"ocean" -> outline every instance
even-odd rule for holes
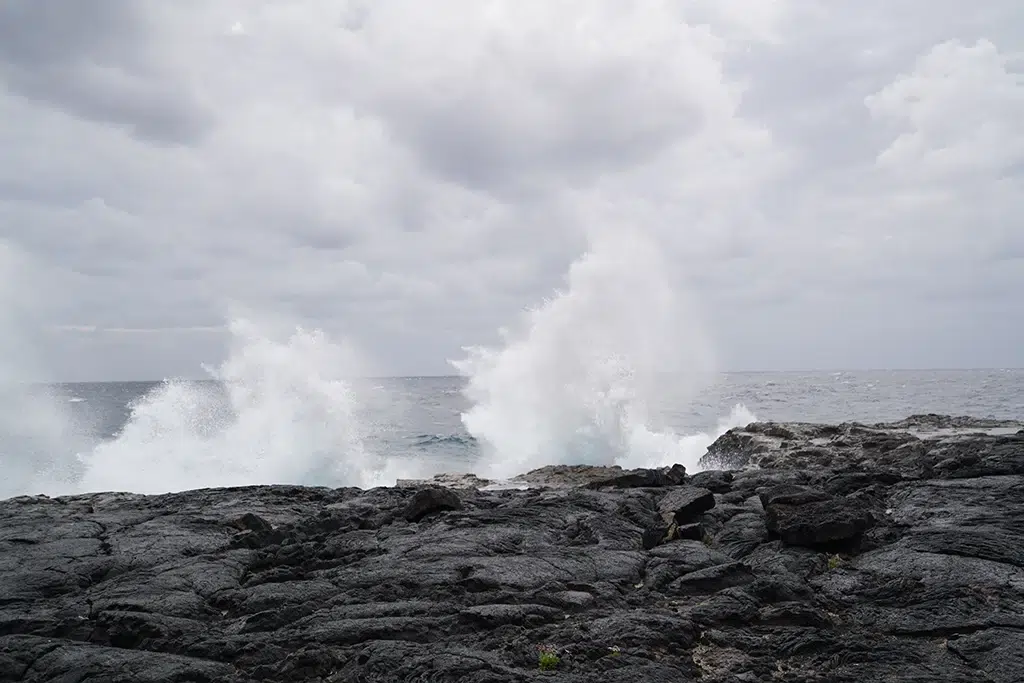
[[[556,404],[531,405],[541,400],[527,391],[512,401],[490,399],[488,409],[473,414],[474,400],[466,396],[467,380],[461,377],[411,377],[342,382],[289,376],[260,377],[256,380],[58,384],[34,388],[31,397],[6,395],[0,440],[4,477],[0,485],[0,497],[24,494],[59,494],[103,490],[158,492],[213,486],[282,483],[367,486],[392,483],[399,477],[426,476],[443,471],[472,471],[485,475],[507,476],[553,462],[615,462],[625,465],[683,463],[693,470],[706,447],[725,429],[756,420],[831,422],[880,422],[928,412],[1002,418],[1024,418],[1024,369],[984,370],[785,372],[729,372],[700,380],[666,378],[658,395],[645,397],[643,416],[635,413],[636,395],[617,399],[608,392],[581,398],[569,411]]]

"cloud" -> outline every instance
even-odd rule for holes
[[[1020,124],[1024,117],[1024,72],[1012,70],[1014,61],[1024,68],[1024,53],[1008,56],[986,39],[969,46],[954,40],[937,45],[917,60],[913,72],[900,78],[865,100],[873,117],[907,127],[877,158],[878,164],[891,168],[894,174],[913,173],[919,181],[921,176],[955,176],[957,181],[969,181],[970,177],[985,173],[984,178],[1007,176],[1021,170],[1018,166],[1024,157],[1024,131]]]
[[[176,79],[174,73],[156,60],[150,40],[159,40],[159,28],[151,26],[142,2],[127,4],[111,0],[69,4],[58,0],[11,0],[0,7],[0,75],[12,92],[82,118],[124,126],[134,135],[164,143],[186,143],[195,141],[211,123],[209,114],[186,85]]]
[[[218,352],[219,334],[182,331],[220,327],[236,305],[286,315],[351,335],[393,374],[444,372],[461,345],[494,342],[497,328],[548,294],[594,233],[644,230],[668,251],[674,283],[699,302],[726,367],[1023,364],[1019,343],[994,349],[986,339],[1022,315],[1024,233],[1012,221],[1022,213],[1021,58],[1024,18],[1019,3],[1001,0],[970,8],[958,2],[636,2],[335,2],[247,0],[68,4],[40,0],[15,0],[0,6],[0,148],[0,238],[28,254],[43,289],[33,297],[47,361],[59,376],[140,377],[192,372]],[[951,339],[922,348],[922,339]]]

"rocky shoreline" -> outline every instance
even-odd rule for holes
[[[524,489],[489,490],[485,481],[454,477],[370,491],[276,486],[201,490],[159,496],[107,493],[61,498],[24,497],[0,501],[0,681],[125,682],[223,681],[504,682],[548,680],[590,682],[910,681],[1015,683],[1024,679],[1024,424],[939,416],[914,416],[896,423],[827,425],[760,423],[728,432],[709,449],[702,472],[554,466],[523,476]]]

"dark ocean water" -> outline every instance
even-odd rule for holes
[[[559,431],[559,408],[512,405],[507,422],[513,428],[502,430],[503,412],[490,413],[490,433],[505,434],[504,451],[482,460],[487,445],[469,436],[460,416],[470,407],[463,393],[464,380],[453,376],[364,380],[350,391],[288,375],[268,384],[266,377],[230,389],[215,382],[62,384],[48,386],[35,401],[6,395],[0,426],[1,497],[26,493],[69,493],[100,490],[162,491],[252,483],[294,483],[365,486],[448,470],[486,472],[484,465],[518,472],[562,458],[561,462],[610,461],[597,451],[578,450],[567,454],[576,428]],[[722,374],[698,392],[691,389],[692,381],[666,382],[666,390],[651,399],[640,441],[630,440],[630,445],[653,446],[654,457],[693,465],[717,433],[737,423],[735,406],[742,405],[759,420],[830,422],[879,422],[927,412],[1016,419],[1024,417],[1024,369],[956,371],[766,372]],[[519,432],[540,432],[522,435],[527,445],[548,444],[545,454],[517,455]],[[742,410],[738,424],[751,418]]]

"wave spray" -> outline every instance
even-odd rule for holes
[[[468,356],[452,363],[467,380],[465,393],[472,407],[461,416],[467,431],[481,443],[480,474],[505,478],[548,464],[617,464],[628,467],[682,463],[693,472],[708,445],[727,429],[754,421],[754,416],[740,405],[718,424],[716,432],[683,436],[653,426],[652,402],[668,390],[691,398],[712,376],[713,362],[695,314],[670,277],[669,267],[654,241],[642,234],[633,233],[596,236],[587,252],[569,267],[565,288],[526,314],[518,330],[502,330],[504,344],[497,348],[474,347],[466,349]]]
[[[75,457],[76,450],[84,445],[78,427],[49,386],[38,382],[44,374],[36,352],[39,340],[29,331],[39,328],[37,300],[41,286],[29,257],[0,239],[0,499],[29,492],[59,494],[73,493],[81,468]]]
[[[83,491],[124,490],[143,493],[167,492],[194,488],[279,483],[327,486],[371,486],[395,480],[385,461],[367,452],[359,427],[358,404],[351,379],[357,366],[354,353],[346,346],[332,342],[323,332],[298,329],[284,341],[272,340],[246,319],[230,323],[232,342],[226,362],[208,371],[213,382],[168,381],[133,405],[130,418],[117,437],[80,456],[85,470],[78,487]]]

